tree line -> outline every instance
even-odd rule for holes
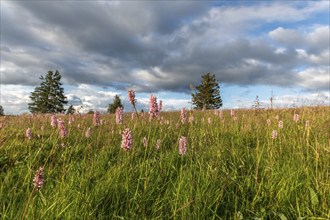
[[[76,111],[71,104],[66,110],[63,106],[68,103],[67,98],[64,94],[64,90],[63,85],[61,82],[61,74],[57,70],[54,72],[49,70],[45,76],[40,76],[39,78],[41,81],[40,85],[36,87],[29,97],[32,101],[28,104],[28,108],[31,113],[63,113],[72,114]],[[195,87],[192,85],[190,86],[192,91],[192,103],[195,109],[219,109],[222,105],[222,99],[221,99],[219,82],[216,78],[214,74],[209,73],[202,75],[201,84]],[[115,95],[113,103],[108,105],[107,113],[114,113],[118,107],[123,107],[120,97],[117,95]],[[4,115],[4,111],[2,106],[0,104],[0,115]]]

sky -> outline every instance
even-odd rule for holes
[[[184,107],[191,108],[191,92],[190,84],[199,85],[203,74],[213,73],[219,81],[223,108],[251,108],[257,95],[263,107],[267,108],[270,104],[269,99],[273,97],[274,107],[291,107],[305,105],[330,105],[330,40],[329,27],[330,1],[158,1],[17,1],[1,0],[0,4],[1,10],[0,63],[1,75],[0,102],[6,114],[20,114],[28,112],[29,95],[41,82],[39,78],[50,70],[61,72],[64,91],[70,105],[77,107],[82,106],[81,111],[95,110],[106,111],[108,104],[112,103],[114,95],[118,94],[121,98],[126,112],[132,110],[127,97],[127,90],[132,89],[136,92],[137,108],[148,110],[148,101],[151,94],[162,100],[165,111],[179,110]]]

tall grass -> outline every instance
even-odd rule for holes
[[[303,219],[307,218],[324,219],[330,218],[330,182],[329,178],[330,158],[330,107],[312,108],[266,110],[258,112],[251,110],[237,110],[233,118],[228,110],[223,112],[223,119],[212,111],[188,112],[188,116],[194,115],[194,122],[182,124],[179,112],[161,114],[162,119],[149,121],[147,116],[131,119],[129,114],[125,115],[122,126],[115,124],[115,115],[101,115],[102,125],[94,127],[92,115],[76,115],[73,123],[69,125],[67,116],[57,116],[64,119],[69,135],[61,139],[57,129],[50,126],[50,115],[24,116],[0,118],[3,127],[0,132],[0,219],[7,219],[211,219]],[[126,128],[131,128],[133,136],[133,148],[127,152],[121,149],[121,132]],[[40,166],[44,167],[44,184],[39,191],[33,185],[34,175]],[[178,143],[181,136],[187,137],[187,155],[179,155]],[[31,140],[25,137],[26,128],[32,128],[33,136]],[[91,138],[85,138],[85,132],[91,126]],[[293,118],[294,113],[299,114],[299,121],[294,123]],[[278,128],[278,120],[285,122],[283,129]],[[277,131],[277,139],[272,138],[273,129]],[[143,144],[143,137],[147,137],[147,148]],[[157,140],[161,140],[160,149],[156,148]],[[305,126],[307,119],[310,126]]]

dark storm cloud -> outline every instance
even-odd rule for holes
[[[252,42],[245,39],[239,39],[222,46],[204,49],[196,46],[192,53],[186,56],[167,61],[164,66],[164,71],[172,72],[173,82],[177,81],[176,76],[177,72],[182,73],[186,78],[178,81],[181,83],[189,81],[197,84],[200,80],[200,74],[209,72],[214,73],[221,82],[237,84],[263,84],[288,85],[294,81],[289,75],[293,74],[289,71],[297,64],[296,52],[292,50],[279,54],[276,53],[274,48],[262,41]]]
[[[244,31],[252,26],[250,21],[261,20],[275,21],[278,16],[278,9],[285,10],[287,6],[263,7],[258,9],[240,7],[237,14],[233,8],[212,8],[209,3],[197,2],[122,2],[104,1],[100,2],[84,1],[78,3],[74,1],[56,1],[52,2],[30,1],[7,2],[1,10],[1,44],[2,84],[11,84],[35,85],[39,83],[38,77],[50,70],[58,70],[62,73],[64,83],[72,85],[85,84],[114,87],[119,90],[131,88],[141,92],[173,91],[189,91],[189,83],[199,84],[201,74],[209,72],[216,74],[221,83],[244,85],[276,85],[280,86],[305,85],[307,72],[296,76],[296,69],[306,65],[311,68],[318,65],[329,66],[326,60],[329,50],[329,27],[321,27],[303,34],[296,30],[290,30],[280,27],[261,37],[247,36]],[[289,19],[296,21],[299,10],[288,5]],[[306,9],[302,9],[305,14],[312,13]],[[317,87],[318,78],[313,85]],[[282,47],[279,52],[278,45]]]

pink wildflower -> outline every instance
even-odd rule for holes
[[[143,139],[143,143],[144,147],[147,147],[147,138],[145,136]]]
[[[179,153],[180,155],[184,155],[186,154],[187,146],[187,141],[186,137],[182,136],[181,137],[179,140]]]
[[[130,129],[128,128],[127,128],[123,131],[122,136],[122,141],[121,148],[126,151],[130,150],[132,147],[132,133]]]
[[[157,102],[157,98],[155,96],[151,95],[149,101],[150,106],[149,111],[149,116],[150,114],[149,119],[151,120],[158,117],[159,113],[158,105]]]
[[[294,114],[293,119],[296,123],[297,122],[299,121],[299,115],[298,114]]]
[[[117,107],[116,112],[116,123],[118,124],[122,124],[123,118],[123,111],[122,107]]]
[[[182,124],[186,124],[187,120],[187,113],[185,108],[182,108],[181,111],[181,120]]]
[[[91,134],[91,128],[90,127],[86,130],[85,134],[86,138],[90,138]]]
[[[27,138],[31,140],[33,135],[32,134],[32,129],[30,128],[28,128],[25,133]]]
[[[58,121],[58,125],[60,136],[63,138],[67,136],[68,134],[68,132],[65,126],[63,121],[60,119]]]
[[[52,115],[51,118],[51,126],[53,127],[57,127],[58,123],[57,124],[57,119],[56,115]]]
[[[93,118],[93,122],[94,126],[99,126],[100,124],[100,114],[97,110],[96,112],[95,110]]]
[[[136,102],[135,97],[135,92],[131,89],[129,90],[128,91],[128,97],[130,102],[134,107],[135,105],[135,100]]]
[[[230,113],[231,117],[235,116],[235,112],[232,108],[230,111]]]
[[[272,139],[276,140],[275,139],[277,138],[278,134],[276,130],[273,130],[272,133]]]
[[[41,186],[42,187],[44,183],[43,174],[44,176],[44,168],[42,167],[40,167],[36,172],[35,176],[33,180],[33,182],[34,186],[38,189],[36,190],[40,190]]]
[[[278,123],[278,126],[281,130],[283,127],[283,121],[281,119]]]
[[[129,91],[128,89],[128,98],[131,104],[132,104],[137,117],[139,116],[137,112],[136,105],[135,93],[134,91],[130,89]],[[132,118],[133,120],[133,116],[132,114]]]

